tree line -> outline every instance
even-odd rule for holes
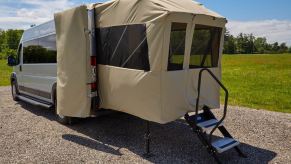
[[[291,53],[291,46],[289,47],[284,43],[280,43],[276,42],[271,44],[266,41],[268,40],[264,37],[256,37],[252,35],[254,34],[244,34],[242,33],[237,36],[235,36],[231,35],[228,30],[225,34],[224,53],[227,54],[266,54],[271,53],[275,54],[280,53]],[[23,33],[23,30],[15,30],[11,29],[7,30],[1,30],[0,28],[0,59],[5,59],[10,55],[16,55],[19,42]]]
[[[289,47],[284,43],[279,44],[278,42],[272,43],[273,44],[268,43],[266,38],[264,37],[256,37],[252,35],[254,34],[245,34],[241,33],[237,36],[236,37],[230,34],[229,31],[226,31],[225,36],[224,49],[223,53],[226,54],[272,54],[287,53],[291,53],[291,46]]]
[[[11,29],[7,30],[1,30],[0,28],[0,59],[5,59],[10,55],[16,55],[19,42],[23,33],[23,30],[15,30]]]

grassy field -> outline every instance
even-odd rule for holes
[[[229,105],[234,105],[260,109],[265,109],[275,111],[291,113],[291,54],[276,54],[272,55],[223,55],[223,81],[225,85],[229,90],[230,94],[229,101]],[[0,60],[0,86],[4,86],[9,85],[9,78],[12,68],[7,66],[6,60]]]
[[[291,54],[276,54],[272,55],[223,55],[223,81],[226,86],[229,90],[230,94],[229,103],[232,105],[236,105],[260,109],[268,109],[266,110],[285,112],[291,113]]]
[[[7,66],[7,60],[0,60],[0,86],[5,86],[10,85],[9,77],[10,77],[12,71],[12,67]]]

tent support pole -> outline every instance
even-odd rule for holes
[[[146,131],[144,136],[145,142],[145,151],[146,151],[144,155],[146,158],[150,158],[152,155],[150,152],[150,142],[151,138],[150,129],[150,122],[148,121],[146,121]]]

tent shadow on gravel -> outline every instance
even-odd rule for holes
[[[127,149],[137,155],[151,162],[156,163],[213,163],[215,162],[202,145],[196,136],[185,123],[184,120],[179,120],[168,124],[162,125],[154,123],[151,123],[151,134],[152,138],[151,147],[151,152],[155,155],[150,158],[145,158],[143,157],[145,145],[144,144],[145,121],[130,115],[116,112],[112,114],[95,118],[81,119],[73,125],[67,127],[85,135],[89,138],[71,134],[63,134],[62,139],[99,151],[119,156],[124,155],[118,150],[123,148]],[[243,143],[239,146],[248,157],[249,158],[240,158],[235,151],[231,150],[218,156],[223,163],[269,163],[272,159],[276,157],[276,153],[265,149],[263,149]],[[43,109],[19,102],[22,107],[38,116],[42,116],[49,120],[56,121],[56,117],[53,110]]]

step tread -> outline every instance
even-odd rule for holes
[[[224,137],[226,138],[222,138],[217,140],[212,143],[212,146],[216,149],[218,153],[221,153],[230,149],[240,144],[238,141],[232,138],[230,138]]]
[[[217,124],[219,121],[216,119],[209,119],[211,120],[207,120],[199,123],[196,125],[198,126],[204,130],[205,131],[209,131],[213,129]],[[223,121],[222,123],[218,126],[222,126],[223,125]]]

